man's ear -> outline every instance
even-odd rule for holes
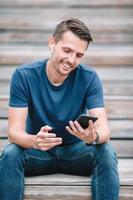
[[[52,52],[53,52],[55,44],[55,42],[54,37],[50,37],[48,40],[48,44],[51,51]]]

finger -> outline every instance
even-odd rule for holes
[[[75,126],[81,134],[84,133],[84,129],[82,128],[78,122],[79,121],[74,121],[74,124]]]
[[[58,142],[62,142],[62,138],[58,137],[54,138],[45,138],[43,142],[48,143]]]
[[[96,132],[94,123],[90,120],[89,123],[90,133],[94,134]]]
[[[44,137],[47,138],[55,138],[56,136],[56,134],[54,133],[44,133]]]
[[[69,121],[70,128],[71,128],[74,133],[76,133],[78,131],[73,122],[74,121]]]
[[[49,138],[50,138],[53,137],[51,138],[56,137],[56,134],[52,133],[46,133],[45,131],[45,133],[42,131],[40,131],[37,135],[37,137],[46,138],[44,137]]]
[[[42,144],[49,143],[58,142],[62,142],[62,138],[60,137],[37,137],[36,141],[38,145],[39,143]]]
[[[67,131],[73,135],[74,135],[72,129],[68,126],[65,127]]]
[[[92,121],[93,120],[89,120],[89,125],[88,127],[92,132],[94,128],[94,125]]]
[[[47,125],[42,127],[41,126],[41,131],[46,132],[53,130],[51,129],[53,128]]]
[[[95,131],[97,131],[98,127],[97,122],[95,122],[94,125]]]
[[[74,123],[78,130],[77,135],[80,139],[85,140],[87,136],[88,139],[89,133],[90,132],[85,129],[83,129],[77,121],[74,121]]]
[[[81,139],[82,139],[80,134],[77,133],[79,132],[75,132],[68,126],[65,127],[68,132],[77,137]]]
[[[57,141],[59,142],[46,143],[38,143],[38,147],[41,148],[52,148],[54,146],[59,145],[63,142],[59,141],[61,142]]]

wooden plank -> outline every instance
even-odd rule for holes
[[[125,95],[133,96],[133,81],[105,81],[105,82],[103,81],[104,94],[107,95],[122,95],[127,96]],[[0,79],[0,96],[3,95],[8,95],[9,93],[10,82],[8,81],[1,81]]]
[[[17,6],[35,6],[50,6],[52,7],[56,5],[57,6],[61,6],[65,5],[80,6],[80,7],[85,6],[106,6],[104,5],[113,6],[129,6],[133,5],[133,1],[131,0],[113,0],[112,1],[108,0],[98,0],[100,1],[94,0],[88,0],[90,1],[82,0],[82,1],[68,0],[67,1],[65,0],[61,1],[63,0],[38,0],[37,2],[33,0],[22,0],[24,1],[18,0],[11,0],[13,1],[8,0],[4,1],[5,0],[1,0],[0,5],[3,6],[8,6],[12,7]]]
[[[56,16],[56,12],[55,15],[51,16],[52,17],[47,20],[42,20],[42,17],[33,16],[29,17],[25,16],[23,18],[20,16],[11,16],[13,17],[4,16],[1,18],[0,19],[0,29],[4,29],[8,26],[8,30],[47,30],[52,31],[55,27],[60,21],[65,19],[68,18],[68,14],[67,13],[63,13],[63,17],[61,14],[61,17]],[[94,32],[94,31],[104,33],[108,32],[119,33],[126,32],[128,29],[128,33],[132,33],[133,27],[133,23],[132,16],[126,20],[123,18],[117,18],[114,20],[109,17],[105,17],[103,21],[103,17],[99,18],[100,17],[95,18],[83,17],[81,15],[80,19],[88,26],[90,30]],[[76,17],[74,14],[73,17]]]
[[[0,120],[0,139],[4,137],[5,139],[7,136],[8,129],[7,131],[8,127],[8,119],[3,119],[5,120]]]
[[[133,65],[132,67],[124,66],[121,65],[120,68],[116,68],[115,66],[113,67],[114,66],[110,67],[112,66],[100,67],[95,67],[95,69],[99,75],[101,79],[105,82],[107,82],[107,81],[112,83],[113,82],[118,82],[122,81],[120,82],[124,81],[122,82],[129,81],[133,81]]]
[[[52,31],[51,31],[48,33],[44,31],[28,31],[30,32],[22,31],[24,30],[17,32],[19,31],[12,30],[8,31],[8,27],[4,27],[7,29],[3,32],[0,32],[0,43],[3,44],[24,44],[35,45],[39,45],[44,46],[42,45],[47,45],[48,37],[52,35]],[[94,43],[97,45],[98,44],[108,44],[110,45],[111,43],[124,45],[127,44],[132,44],[133,42],[133,34],[129,33],[128,35],[128,29],[126,33],[117,33],[119,34],[109,33],[109,32],[105,34],[104,32],[99,34],[95,32],[91,31]]]
[[[10,83],[8,82],[2,82],[0,79],[0,96],[3,95],[8,95],[9,93]]]
[[[125,139],[126,138],[128,139],[133,138],[133,120],[109,120],[109,125],[111,132],[111,138],[117,138],[117,139],[121,138]]]
[[[11,66],[0,66],[0,81],[3,82],[1,81],[6,82],[8,81],[8,83],[11,79],[12,75],[15,70],[17,66],[13,66],[15,65]]]
[[[16,17],[17,16],[18,16],[22,18],[29,17],[29,16],[34,18],[34,16],[39,17],[47,17],[48,20],[52,18],[55,16],[58,18],[62,17],[62,13],[64,13],[64,15],[71,16],[76,15],[74,16],[78,18],[89,17],[94,18],[102,17],[117,18],[123,18],[126,20],[132,16],[133,16],[133,11],[132,7],[113,7],[115,8],[103,7],[105,6],[98,8],[100,7],[80,7],[80,11],[79,13],[79,8],[71,6],[69,7],[65,6],[67,7],[61,8],[63,7],[54,8],[56,7],[51,7],[49,8],[45,7],[42,9],[39,7],[31,7],[27,10],[23,8],[15,8],[17,7],[11,8],[4,7],[6,8],[0,8],[0,15],[1,17],[6,16],[10,18],[10,17],[14,16],[14,12]],[[48,14],[51,13],[51,15]],[[94,14],[95,12],[95,16]]]
[[[133,144],[132,146],[133,140],[129,139],[130,140],[111,140],[111,144],[112,144],[115,150],[118,157],[121,158],[133,158]],[[0,145],[0,150],[1,152],[3,148],[9,143],[7,139],[0,139],[1,144]]]
[[[133,109],[130,108],[133,108],[133,97],[131,96],[106,96],[105,99],[105,105],[109,119],[133,119]],[[7,117],[8,101],[8,96],[0,96],[0,106],[1,104],[0,113],[0,118],[5,117]]]
[[[133,94],[133,67],[123,66],[117,67],[119,68],[109,66],[103,67],[97,66],[99,67],[94,67],[97,72],[99,75],[103,83],[104,90],[104,94],[107,95],[121,95],[125,96],[127,95],[132,96]],[[9,66],[5,65],[7,66],[0,66],[0,86],[1,84],[0,91],[0,95],[5,95],[9,94],[9,82],[11,79],[12,74],[16,67],[17,66]],[[115,74],[114,72],[115,70]]]
[[[92,200],[90,186],[58,186],[44,186],[46,187],[40,186],[35,186],[33,187],[27,186],[25,192],[25,200],[36,200],[36,198],[39,200],[44,200],[44,198],[47,200]],[[120,188],[120,191],[119,200],[133,200],[132,190],[132,186],[124,186]]]
[[[133,48],[108,48],[103,48],[105,47],[99,48],[93,48],[93,46],[92,46],[86,54],[82,61],[84,63],[91,65],[101,65],[105,66],[109,65],[109,64],[113,66],[113,65],[117,66],[124,65],[131,65],[132,67],[133,61]],[[34,60],[46,58],[48,58],[49,54],[49,50],[45,48],[41,48],[33,47],[28,48],[24,47],[25,48],[20,47],[19,48],[5,49],[2,50],[0,56],[0,64],[3,65],[13,65],[13,64],[17,65],[22,64],[27,62],[31,62]]]
[[[25,192],[25,200],[33,200],[37,198],[39,200],[44,200],[42,199],[51,200],[70,200],[68,199],[75,200],[82,200],[80,199],[87,200],[91,200],[91,195],[90,188],[89,186],[89,190],[87,186],[86,188],[83,186],[58,186],[39,186],[27,186]]]
[[[108,115],[111,120],[111,118],[118,119],[116,118],[121,119],[133,119],[133,110],[130,108],[133,108],[133,98],[128,96],[106,96],[105,99],[105,105],[107,112]]]
[[[130,66],[121,66],[117,68],[112,66],[109,66],[109,65],[105,67],[100,66],[98,67],[91,67],[94,68],[96,70],[102,81],[104,81],[106,83],[108,82],[112,84],[115,82],[116,83],[120,83],[121,85],[123,81],[124,83],[128,82],[133,83],[133,64],[130,68]],[[8,81],[10,80],[12,75],[14,71],[18,66],[2,65],[4,66],[0,66],[0,81]],[[33,60],[32,62],[34,62]]]
[[[25,192],[25,200],[36,200],[36,198],[39,200],[44,200],[44,198],[47,200],[92,200],[91,193],[91,188],[87,186],[50,186],[44,186],[46,187],[40,186],[35,186],[33,187],[27,186]],[[129,186],[124,186],[120,188],[120,191],[119,200],[133,200],[132,190],[133,188]]]
[[[133,158],[133,147],[132,143],[133,145],[133,140],[111,140],[111,142],[114,148],[116,153],[119,158],[125,158],[123,157],[127,158],[125,157]]]
[[[129,81],[103,81],[104,94],[107,95],[125,95],[123,96],[129,95],[129,96],[131,95],[132,97],[133,93],[133,81],[127,82]]]
[[[131,67],[125,66],[117,67],[119,68],[108,66],[104,67],[100,67],[94,67],[95,69],[99,75],[103,83],[104,90],[104,94],[107,95],[130,95],[128,96],[133,95],[133,68]],[[0,95],[5,95],[9,94],[9,82],[11,79],[12,74],[16,67],[17,66],[0,66],[0,86],[1,84],[0,91]],[[115,74],[114,72],[115,70]]]
[[[130,32],[129,34],[127,29],[127,33],[115,33],[111,32],[113,33],[107,32],[106,33],[104,32],[99,34],[95,31],[91,31],[91,32],[93,39],[94,43],[99,44],[104,44],[104,43],[109,45],[113,44],[112,43],[116,45],[119,44],[123,45],[128,44],[132,44],[133,42],[133,36]]]
[[[109,120],[109,125],[111,132],[111,138],[116,139],[133,139],[133,120]],[[0,138],[6,138],[7,136],[8,120],[6,119],[2,119],[4,120],[0,120]]]

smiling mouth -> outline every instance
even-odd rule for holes
[[[70,66],[64,63],[63,64],[63,65],[65,69],[70,70],[72,68]]]

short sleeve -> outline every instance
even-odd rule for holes
[[[16,107],[28,107],[28,97],[25,85],[25,82],[22,76],[18,70],[16,69],[14,73],[13,74],[11,81],[10,87],[10,91],[9,106]]]
[[[101,81],[96,72],[95,72],[92,78],[91,84],[88,86],[86,96],[86,101],[87,109],[91,109],[99,107],[104,107],[103,89]]]

